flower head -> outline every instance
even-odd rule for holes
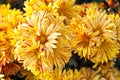
[[[116,56],[119,52],[119,45],[117,41],[117,38],[116,31],[112,29],[115,27],[116,27],[114,23],[108,18],[107,14],[103,11],[98,11],[100,12],[95,12],[93,17],[93,15],[89,15],[89,14],[85,16],[81,19],[74,19],[71,24],[70,30],[68,31],[70,35],[72,44],[73,44],[73,47],[76,53],[77,51],[78,53],[81,57],[83,57],[87,58],[91,60],[95,63],[100,63],[109,62],[107,61],[111,60],[116,57]]]
[[[108,62],[108,60],[112,60],[112,59],[117,57],[115,56],[119,53],[118,49],[119,51],[119,44],[115,41],[116,42],[112,42],[108,40],[104,40],[99,47],[95,48],[97,49],[96,53],[93,54],[92,56],[93,56],[91,60],[95,63],[101,63],[99,62],[105,63],[103,62]]]
[[[48,4],[45,3],[49,3],[49,0],[26,0],[24,4],[25,6],[24,11],[25,9],[25,14],[26,16],[30,16],[34,11],[44,10],[51,11],[50,6],[51,8],[50,4],[48,7]],[[50,0],[50,2],[51,2],[51,1]]]
[[[10,5],[0,5],[0,13],[1,11],[0,16],[0,69],[2,66],[6,66],[5,65],[13,62],[14,60],[13,53],[12,55],[12,50],[14,45],[11,45],[11,43],[12,37],[11,37],[13,33],[13,32],[12,28],[13,30],[16,26],[17,28],[18,23],[24,21],[24,19],[22,15],[22,12],[18,10],[13,9],[15,10],[10,9]]]
[[[106,12],[100,12],[100,10],[97,14],[97,11],[94,15],[94,18],[92,15],[91,17],[89,16],[86,17],[84,22],[85,22],[86,27],[88,28],[91,33],[92,31],[91,36],[93,36],[92,40],[96,43],[93,43],[92,46],[96,47],[94,48],[95,52],[91,55],[95,57],[92,57],[92,61],[96,63],[103,62],[101,63],[108,62],[108,60],[112,60],[112,58],[116,57],[117,53],[118,55],[119,50],[119,46],[117,42],[116,43],[117,38],[116,31],[113,30],[114,27],[116,27],[114,23],[110,21],[112,20],[111,19],[107,19],[108,16],[104,13]],[[102,22],[99,22],[100,21]]]
[[[58,11],[56,12],[60,14],[58,15],[66,16],[67,18],[66,19],[66,23],[68,23],[71,18],[72,20],[72,18],[77,16],[79,12],[79,8],[76,4],[75,6],[75,0],[56,0],[53,4],[53,9],[54,7],[55,11]]]
[[[18,27],[19,28],[14,31],[21,35],[21,36],[19,39],[18,37],[15,47],[16,47],[14,51],[15,58],[21,63],[23,63],[23,67],[26,69],[30,70],[36,74],[37,74],[37,71],[43,72],[47,70],[52,70],[53,68],[53,66],[58,67],[63,67],[63,66],[69,59],[71,55],[70,54],[69,42],[64,38],[61,37],[64,36],[62,31],[61,30],[65,28],[64,23],[63,24],[64,17],[56,16],[56,17],[51,13],[46,12],[48,11],[40,11],[32,14],[31,17],[27,17],[26,20],[27,20],[26,23],[23,23],[18,26]],[[21,32],[25,32],[23,33],[21,34],[21,33]]]
[[[71,27],[69,29],[71,30],[67,30],[68,34],[67,32],[68,36],[70,36],[71,42],[73,47],[73,51],[74,50],[76,54],[77,51],[80,57],[85,57],[89,58],[89,57],[92,52],[92,48],[90,47],[92,43],[91,38],[93,37],[89,34],[91,33],[88,33],[86,28],[85,28],[83,24],[82,26],[82,23],[80,19],[73,19],[72,24],[71,22]]]

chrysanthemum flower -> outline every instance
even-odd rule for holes
[[[46,4],[46,0],[26,0],[24,4],[25,6],[24,11],[25,9],[25,14],[26,16],[30,16],[34,11],[45,10],[51,11],[50,7],[52,7],[48,4]],[[47,1],[48,1],[49,0],[47,0]]]
[[[8,15],[9,12],[10,14],[10,5],[8,4],[9,5],[2,4],[4,5],[0,5],[0,11],[1,11],[0,15],[6,17],[4,16]]]
[[[113,31],[114,29],[117,33],[117,38],[119,42],[120,40],[120,22],[119,24],[120,20],[120,16],[117,14],[109,14],[108,16],[109,20],[110,18],[112,22],[115,23],[116,27],[113,28]]]
[[[103,20],[102,17],[101,20],[96,21],[98,20],[94,18],[93,17],[93,21],[92,18],[87,20],[85,23],[86,23],[87,27],[91,27],[90,26],[94,28],[90,29],[94,31],[94,33],[98,33],[97,37],[98,36],[99,36],[98,39],[102,39],[98,41],[102,41],[97,44],[101,44],[96,47],[96,54],[95,52],[93,56],[95,57],[92,57],[92,61],[96,63],[103,62],[101,63],[108,62],[108,60],[111,60],[116,57],[116,56],[119,52],[119,45],[117,41],[117,37],[116,28],[115,22],[114,24],[113,21],[109,18],[108,17],[108,16],[104,14],[106,13],[100,13],[100,15],[98,15],[98,16],[102,15],[101,16],[103,15],[104,16]],[[97,17],[96,18],[100,19],[101,18],[99,17],[95,16]],[[90,23],[89,25],[87,21],[91,22]],[[100,23],[98,22],[101,21]],[[108,18],[108,20],[106,19]],[[101,30],[100,28],[101,26]],[[100,30],[97,30],[98,29]],[[96,37],[96,34],[95,35]]]
[[[116,57],[116,56],[119,52],[119,46],[117,40],[116,42],[117,38],[116,31],[115,31],[112,29],[116,26],[115,25],[110,19],[109,20],[107,14],[103,11],[98,11],[100,12],[95,12],[93,17],[91,14],[89,17],[89,14],[85,16],[81,19],[76,19],[72,21],[71,26],[69,31],[68,31],[71,38],[71,41],[73,45],[73,47],[76,53],[77,51],[79,55],[79,56],[87,58],[91,60],[95,63],[101,63],[108,62],[108,60],[111,60]]]
[[[18,33],[19,34],[20,32],[21,36],[16,43],[14,53],[15,58],[21,63],[23,63],[23,67],[26,69],[31,70],[33,73],[35,70],[35,74],[37,74],[37,71],[42,72],[50,70],[54,69],[53,68],[53,66],[58,67],[63,67],[65,63],[66,63],[70,60],[69,59],[71,56],[70,52],[71,52],[69,43],[65,37],[64,36],[62,31],[65,27],[63,23],[64,17],[56,16],[56,17],[51,13],[46,12],[48,11],[41,11],[33,13],[31,17],[27,17],[26,20],[27,20],[26,23],[23,23],[19,25],[17,30],[14,31]],[[21,35],[21,32],[25,32],[23,33]]]
[[[70,69],[68,70],[64,70],[62,73],[62,77],[61,75],[62,79],[60,80],[82,80],[83,78],[82,79],[83,76],[84,75],[79,72],[81,71],[75,70],[74,71]],[[56,74],[57,74],[57,73],[56,72]],[[57,77],[57,76],[56,75],[56,77]]]
[[[84,16],[86,14],[85,11],[86,10],[84,6],[85,4],[81,5],[78,5],[79,10],[78,13],[80,16]]]
[[[58,12],[59,14],[60,15],[68,17],[66,19],[67,24],[71,18],[72,20],[72,18],[77,16],[79,12],[79,8],[76,4],[75,6],[75,0],[56,0],[53,4],[53,6],[54,10]]]
[[[0,16],[0,69],[1,67],[6,65],[6,62],[8,64],[13,62],[14,60],[12,52],[13,45],[11,45],[11,43],[12,37],[11,37],[13,33],[12,29],[16,27],[17,27],[17,26],[20,21],[21,23],[23,19],[22,12],[18,10],[13,9],[15,10],[10,9],[10,5],[0,5],[0,13],[1,11]],[[0,71],[1,73],[1,69]]]
[[[73,71],[72,69],[66,70],[61,71],[63,70],[61,69],[55,69],[54,71],[50,72],[46,72],[40,76],[40,79],[45,80],[49,79],[50,80],[82,80],[82,78],[83,74],[79,73],[81,72],[77,70],[77,69]]]
[[[119,53],[118,49],[119,51],[119,46],[116,40],[117,40],[116,30],[115,32],[114,28],[116,27],[114,23],[110,22],[111,19],[108,19],[107,21],[107,15],[101,13],[101,14],[97,16],[103,15],[105,17],[102,19],[97,21],[97,23],[98,21],[97,25],[94,23],[92,24],[93,28],[93,30],[97,30],[96,31],[93,32],[96,33],[98,32],[98,36],[97,34],[97,36],[101,37],[97,39],[102,39],[99,41],[101,41],[99,46],[97,46],[96,51],[97,52],[93,55],[94,57],[93,58],[93,62],[97,63],[102,62],[102,63],[107,62],[109,61],[107,60],[111,60],[117,56],[115,55]],[[90,24],[85,23],[87,24],[88,27]],[[99,23],[100,20],[102,22]],[[99,16],[98,19],[100,19]],[[101,30],[100,28],[101,26]],[[96,29],[100,29],[98,30]],[[97,31],[101,31],[99,32]],[[94,27],[95,26],[97,27]]]
[[[85,22],[86,26],[89,30],[90,32],[94,32],[90,34],[93,36],[93,41],[96,43],[93,43],[93,45],[95,48],[93,49],[97,50],[93,53],[92,57],[92,61],[96,63],[103,62],[101,63],[108,62],[108,60],[112,60],[113,57],[114,59],[119,52],[119,46],[116,40],[117,40],[116,30],[115,32],[113,29],[115,27],[116,27],[114,23],[110,21],[112,20],[111,19],[107,19],[108,16],[104,13],[106,12],[98,12],[97,14],[97,11],[94,15],[94,17],[91,17],[87,16],[84,22]]]
[[[114,62],[109,62],[105,63],[101,64],[102,63],[98,64],[96,64],[92,67],[96,69],[97,67],[97,70],[101,72],[103,74],[105,74],[109,69],[114,67]]]
[[[83,76],[82,75],[82,80],[101,80],[102,77],[101,76],[98,71],[93,70],[89,68],[82,68],[81,67],[80,72]],[[81,80],[81,79],[80,78],[80,80]]]
[[[53,80],[101,80],[101,76],[98,71],[95,71],[89,68],[82,68],[79,70],[75,69],[74,71],[71,69],[67,70],[63,70],[63,71],[59,69],[57,69],[52,72],[44,74],[41,79],[44,80],[48,80],[46,79]]]
[[[91,50],[90,45],[91,47],[92,41],[91,39],[90,41],[91,37],[90,33],[85,32],[87,31],[85,27],[82,25],[81,26],[81,22],[80,19],[74,19],[71,24],[71,27],[69,29],[71,30],[67,30],[68,34],[67,32],[68,36],[70,36],[72,45],[73,46],[73,50],[76,52],[74,53],[78,52],[79,56],[84,57],[85,57],[89,58],[91,53],[92,53]]]
[[[70,18],[74,16],[76,16],[76,12],[77,10],[75,4],[75,0],[70,0],[72,1],[66,0],[56,0],[56,1],[53,6],[56,6],[58,9],[59,14],[61,15],[68,16],[66,17]],[[72,12],[72,13],[71,14],[71,12]]]
[[[86,14],[89,15],[93,15],[93,11],[94,12],[98,11],[98,4],[96,3],[90,3],[92,4],[87,4],[90,6],[86,8]]]
[[[14,60],[11,50],[13,49],[11,47],[13,46],[10,46],[10,42],[8,41],[0,41],[1,42],[0,45],[0,67],[1,67],[7,63],[10,63],[14,61]],[[0,36],[2,37],[1,34]]]
[[[88,15],[92,15],[93,17],[94,13],[95,12],[101,10],[102,10],[102,9],[99,3],[93,2],[91,4],[90,2],[86,8],[86,14]]]
[[[25,21],[23,17],[22,12],[19,10],[14,9],[10,9],[10,5],[9,4],[7,5],[0,5],[0,13],[1,11],[0,16],[0,23],[1,27],[14,28],[18,25],[18,23]]]
[[[50,55],[51,57],[47,58],[51,61],[52,65],[55,65],[57,68],[57,66],[64,67],[64,64],[68,62],[71,56],[70,51],[71,53],[71,46],[69,40],[64,36],[62,36],[58,39],[57,40],[58,44],[56,44],[57,48],[54,49],[54,54],[55,55]],[[55,57],[53,58],[52,56],[53,56]]]
[[[95,63],[101,63],[99,62],[105,63],[103,62],[108,62],[108,60],[113,60],[111,59],[116,58],[116,56],[119,52],[119,46],[117,42],[112,42],[108,40],[104,40],[99,47],[96,48],[97,52],[96,50],[96,54],[95,52],[93,56],[92,54],[93,58],[92,56],[92,61]]]
[[[102,75],[105,76],[105,80],[120,80],[120,71],[115,68],[112,68],[110,69],[106,72],[107,73]]]
[[[8,40],[10,40],[8,35],[5,33],[7,33],[6,28],[0,28],[1,29],[0,34],[0,67],[1,67],[7,63],[13,62],[14,60],[11,50],[12,50],[12,46],[10,45],[10,41]]]
[[[116,26],[115,25],[112,21],[111,23],[111,19],[107,19],[108,17],[106,13],[104,12],[106,11],[98,11],[100,12],[96,12],[95,11],[94,16],[90,16],[88,15],[84,18],[84,22],[89,31],[95,32],[93,34],[93,35],[103,37],[108,37],[108,38],[116,40],[116,38],[117,36],[115,31],[111,30],[111,29]]]

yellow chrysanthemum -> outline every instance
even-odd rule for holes
[[[8,4],[9,5],[2,4],[4,5],[0,5],[0,9],[1,13],[0,12],[1,17],[4,16],[4,17],[9,14],[7,13],[10,13],[10,5]]]
[[[80,19],[74,19],[71,24],[71,27],[69,29],[71,30],[67,30],[68,34],[67,32],[68,36],[70,36],[72,45],[73,46],[73,50],[76,52],[74,53],[78,52],[79,56],[84,57],[85,57],[89,58],[91,53],[92,53],[91,47],[90,47],[92,43],[92,41],[91,39],[90,41],[91,37],[90,33],[85,32],[87,31],[85,27],[82,25],[81,26],[82,22],[81,23]]]
[[[57,80],[55,79],[60,80],[61,80],[61,71],[60,73],[61,69],[58,70],[48,71],[43,72],[43,73],[36,76],[35,76],[37,80]],[[56,78],[56,74],[57,72],[57,76]]]
[[[20,22],[24,22],[25,21],[23,17],[22,12],[19,10],[14,9],[10,9],[10,5],[9,4],[7,5],[0,5],[0,13],[1,11],[0,16],[0,24],[1,26],[0,27],[13,28],[15,28]]]
[[[96,12],[95,11],[94,16],[90,16],[86,14],[86,16],[85,16],[81,19],[74,19],[71,24],[70,30],[68,31],[69,35],[71,38],[71,42],[73,45],[73,49],[74,47],[75,52],[78,52],[79,56],[84,57],[90,59],[95,63],[101,63],[108,62],[108,60],[111,60],[116,57],[116,56],[119,52],[119,46],[116,40],[117,40],[116,30],[115,32],[113,29],[115,27],[116,27],[114,23],[109,19],[108,18],[107,14],[104,13],[106,12],[98,11],[100,12]]]
[[[2,66],[7,64],[5,63],[10,63],[14,61],[14,60],[11,50],[12,50],[12,46],[10,46],[10,42],[8,41],[0,41],[0,67],[2,67]],[[0,35],[0,37],[4,37],[2,36]],[[0,31],[0,33],[1,33],[1,32]]]
[[[18,35],[21,34],[21,37],[17,39],[18,41],[16,43],[15,47],[16,47],[14,51],[15,58],[21,63],[23,63],[23,67],[27,69],[32,71],[33,73],[35,70],[35,74],[37,74],[37,69],[40,72],[48,71],[53,69],[53,66],[57,67],[61,67],[65,65],[64,64],[68,62],[70,57],[71,57],[70,50],[69,42],[67,42],[67,39],[62,36],[64,36],[62,31],[61,30],[65,28],[64,24],[63,23],[64,17],[56,16],[58,17],[53,16],[53,14],[45,11],[38,11],[40,12],[33,13],[31,17],[30,18],[28,17],[25,19],[27,20],[26,23],[23,23],[18,26],[18,30],[17,28],[15,31]],[[23,32],[25,33],[22,33]]]
[[[6,62],[8,64],[14,61],[13,55],[12,52],[13,45],[11,45],[11,38],[12,40],[11,36],[13,33],[12,29],[16,27],[17,27],[18,23],[21,22],[23,21],[21,20],[25,21],[23,19],[22,12],[18,10],[13,9],[15,10],[10,9],[10,5],[0,5],[0,13],[1,11],[0,16],[0,69],[1,67],[6,65]],[[0,71],[1,73],[1,69]]]
[[[62,69],[55,69],[54,71],[50,72],[46,72],[39,77],[40,79],[45,80],[49,80],[47,79],[52,80],[82,80],[82,76],[84,76],[77,70],[72,71],[74,70],[70,70],[72,69],[62,71]]]
[[[103,74],[105,74],[109,69],[114,67],[114,62],[109,62],[105,63],[101,64],[102,63],[98,64],[96,64],[92,67],[96,69],[97,67],[97,70],[101,72]]]
[[[115,32],[113,29],[115,27],[116,27],[114,23],[111,22],[111,19],[107,19],[108,16],[103,12],[97,12],[99,13],[95,13],[94,17],[86,17],[86,20],[84,21],[86,25],[91,32],[94,32],[90,35],[94,36],[93,40],[96,42],[92,45],[95,47],[96,46],[95,50],[96,50],[92,55],[92,61],[96,63],[101,63],[99,62],[105,63],[103,62],[108,62],[108,60],[111,60],[116,57],[116,56],[119,52],[118,53],[119,49],[119,46],[116,40],[117,40],[116,30]]]
[[[8,35],[6,34],[7,32],[6,27],[4,28],[0,28],[1,29],[0,32],[0,68],[7,63],[13,62],[14,60],[13,56],[11,50],[12,52],[12,46],[10,44],[10,39]],[[1,71],[1,70],[0,69],[0,71]]]
[[[82,80],[101,80],[102,77],[101,76],[98,71],[93,70],[89,68],[82,68],[81,67],[80,72],[83,76],[82,75]],[[81,80],[81,79],[80,78],[80,80]]]
[[[71,56],[70,52],[71,54],[71,46],[69,40],[64,36],[62,36],[58,39],[57,40],[58,44],[56,44],[57,48],[54,49],[54,55],[50,55],[52,57],[47,58],[51,61],[51,64],[56,66],[57,68],[57,66],[62,67],[64,67],[64,64],[68,62],[69,62],[69,60]],[[54,59],[53,57],[54,56]]]
[[[103,62],[108,62],[108,60],[113,60],[111,59],[116,58],[116,56],[119,52],[119,46],[117,42],[112,42],[108,40],[104,40],[99,47],[96,48],[97,51],[95,51],[97,52],[92,55],[93,56],[91,60],[95,63],[101,63],[99,62],[105,63]]]
[[[84,6],[85,4],[81,5],[78,5],[79,10],[78,13],[80,16],[84,16],[86,14],[85,11],[86,10]]]
[[[70,22],[68,21],[74,17],[78,17],[77,16],[79,12],[79,8],[76,4],[75,6],[75,0],[57,0],[53,3],[53,7],[55,10],[56,11],[60,14],[58,15],[66,16],[67,18],[66,17],[66,22]]]
[[[44,74],[41,78],[43,80],[49,80],[47,79],[52,80],[101,80],[101,75],[97,72],[99,71],[95,71],[89,68],[82,68],[79,70],[75,69],[74,71],[70,69],[68,70],[63,70],[63,71],[59,69],[57,69],[52,72]]]
[[[91,35],[103,37],[105,37],[116,40],[116,38],[117,36],[115,31],[111,30],[112,28],[116,27],[114,23],[110,21],[112,20],[110,19],[108,19],[108,17],[106,13],[104,12],[106,11],[98,11],[100,12],[96,12],[95,11],[94,16],[90,16],[88,15],[84,18],[83,22],[84,20],[85,25],[89,31],[95,32]]]
[[[98,4],[96,3],[92,3],[88,5],[90,6],[87,8],[86,9],[86,14],[89,15],[93,15],[93,11],[94,12],[98,11]]]
[[[119,42],[120,40],[120,25],[119,21],[120,23],[120,18],[119,14],[109,14],[108,16],[109,20],[110,18],[112,22],[115,23],[116,27],[113,28],[113,31],[114,29],[117,33],[117,38]]]
[[[46,0],[45,1],[43,0],[26,0],[24,4],[25,6],[24,11],[25,9],[25,14],[26,16],[30,16],[34,11],[44,10],[51,11],[50,6],[49,4],[49,7],[47,3],[46,5]],[[49,0],[47,0],[47,1],[48,1]]]
[[[120,80],[120,71],[115,68],[112,68],[110,69],[106,72],[107,73],[102,75],[105,76],[105,80]]]
[[[70,69],[69,70],[65,70],[62,72],[61,70],[62,74],[62,77],[61,75],[62,79],[60,80],[83,80],[82,76],[83,78],[83,74],[81,74],[78,70],[74,70],[74,71]],[[56,72],[56,74],[57,74],[57,73]],[[56,75],[56,77],[57,77],[57,76]]]
[[[94,13],[102,9],[99,3],[94,2],[87,5],[89,6],[86,8],[86,13],[87,15],[91,15],[94,16]]]

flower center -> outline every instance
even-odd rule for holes
[[[47,41],[47,36],[43,34],[41,36],[37,36],[37,40],[41,40],[40,41],[41,44],[45,44]]]

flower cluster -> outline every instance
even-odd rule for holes
[[[10,80],[11,75],[16,75],[19,71],[22,79],[23,78],[26,80],[120,80],[120,72],[114,67],[114,63],[117,58],[117,55],[120,55],[120,17],[119,13],[113,14],[115,13],[107,13],[103,5],[98,3],[91,3],[79,5],[75,4],[76,0],[25,0],[24,5],[23,11],[16,9],[11,9],[10,5],[0,5],[0,80]],[[93,66],[90,68],[85,68],[85,67],[73,70],[74,69],[65,69],[65,65],[70,62],[70,58],[71,58],[73,54],[78,54],[79,58],[83,58],[92,62]],[[12,3],[12,0],[7,1]]]

